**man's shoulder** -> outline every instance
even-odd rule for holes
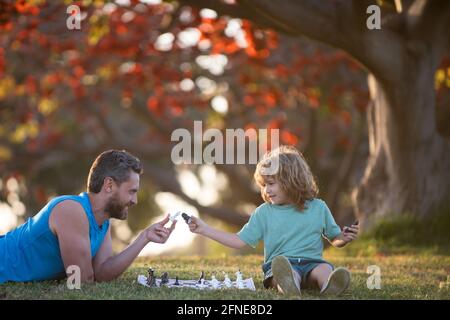
[[[66,210],[83,212],[84,210],[82,203],[78,199],[71,197],[67,198],[63,196],[64,197],[59,197],[52,200],[56,200],[56,202],[54,206],[54,210],[61,210],[65,211]]]
[[[83,207],[81,203],[72,198],[68,198],[66,199],[62,199],[56,204],[52,210],[50,217],[50,227],[54,232],[58,227],[71,226],[78,226],[83,227],[88,224],[88,220]]]

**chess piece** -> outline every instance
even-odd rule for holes
[[[183,219],[184,219],[187,224],[191,223],[191,217],[187,214],[183,212],[182,215],[181,213]]]
[[[179,280],[177,275],[176,277],[174,285],[177,286],[179,286],[180,285]]]
[[[227,273],[224,272],[224,283],[227,288],[230,288],[232,285],[232,283]]]
[[[151,268],[148,269],[147,285],[151,287],[156,287],[156,279],[154,275],[154,270]]]
[[[169,218],[171,222],[172,220],[172,222],[176,220],[181,213],[182,212],[179,211],[175,212],[169,213]]]
[[[243,281],[242,274],[239,269],[235,274],[236,274],[236,285],[238,289],[243,289],[244,287]]]
[[[211,284],[214,289],[218,289],[219,287],[219,281],[216,279],[215,274],[213,274],[211,280]]]
[[[161,277],[161,281],[160,285],[162,286],[168,284],[169,280],[167,271],[166,273],[165,271]]]
[[[200,277],[197,282],[199,284],[203,283],[202,282],[203,279],[204,281],[204,271],[201,271],[201,273]]]

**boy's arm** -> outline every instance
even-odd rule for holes
[[[192,215],[189,225],[191,232],[197,233],[203,235],[224,245],[233,248],[237,249],[242,248],[247,244],[239,238],[237,234],[221,231],[214,228],[208,225],[200,219]]]
[[[242,248],[247,245],[246,243],[239,238],[237,234],[225,232],[209,227],[209,229],[208,227],[203,235],[212,239],[222,244],[233,248],[238,249]]]
[[[341,248],[348,244],[350,242],[356,239],[358,235],[359,230],[359,226],[357,225],[353,225],[350,227],[345,227],[343,231],[335,238],[331,241],[330,242],[334,247]]]

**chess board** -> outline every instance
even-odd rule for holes
[[[211,290],[228,289],[228,288],[223,281],[219,281],[218,287],[213,287],[211,281],[204,280],[202,285],[196,280],[186,280],[178,279],[178,285],[175,285],[176,279],[169,279],[168,283],[162,285],[169,288],[190,288],[204,290],[204,289]],[[252,278],[242,280],[242,287],[238,288],[236,281],[231,281],[231,288],[240,289],[245,289],[249,290],[256,291],[256,289]],[[138,275],[137,282],[143,286],[150,287],[147,283],[147,277],[143,275]],[[161,287],[161,279],[156,279],[156,287]]]

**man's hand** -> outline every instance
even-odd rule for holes
[[[174,229],[177,222],[176,220],[172,222],[171,226],[169,228],[165,227],[165,225],[169,220],[169,215],[167,215],[163,220],[152,225],[143,231],[146,236],[146,239],[150,242],[161,243],[165,243]]]
[[[189,225],[190,232],[199,234],[204,235],[207,228],[209,227],[205,222],[198,218],[194,216],[191,216],[191,222],[187,225]]]

